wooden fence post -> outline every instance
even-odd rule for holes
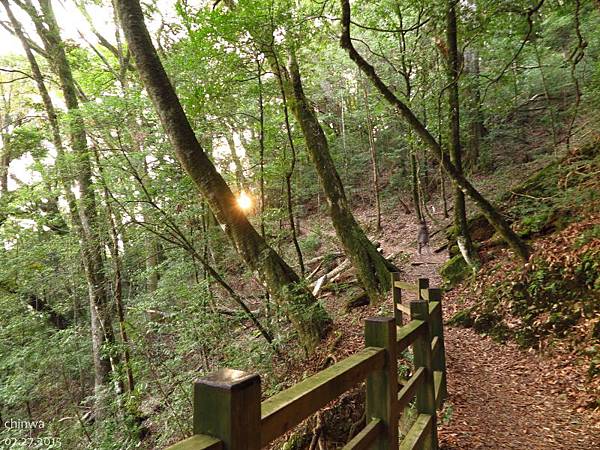
[[[392,290],[392,296],[394,311],[394,315],[397,326],[403,326],[403,313],[398,309],[397,305],[402,303],[402,293],[401,288],[396,287],[395,284],[396,281],[400,281],[400,272],[391,272]]]
[[[417,289],[418,298],[419,300],[423,300],[424,298],[421,291],[424,289],[428,289],[429,287],[429,279],[427,278],[419,278],[417,282]]]
[[[365,320],[365,346],[370,347],[379,347],[387,349],[384,367],[368,376],[366,387],[366,419],[367,425],[374,417],[383,420],[385,431],[373,448],[380,450],[394,450],[398,449],[397,402],[398,385],[397,380],[396,323],[394,318],[388,317],[376,317]]]
[[[439,404],[442,405],[444,400],[447,396],[446,363],[443,324],[442,297],[442,291],[438,288],[429,288],[429,302],[439,302],[439,306],[430,317],[430,326],[432,337],[438,337],[438,349],[435,354],[432,355],[432,367],[434,371],[441,371],[442,375]]]
[[[431,415],[432,419],[431,432],[429,438],[425,443],[425,449],[430,450],[438,450],[436,416],[436,407],[434,382],[432,366],[431,345],[431,336],[429,330],[429,326],[425,326],[421,335],[417,338],[413,344],[413,353],[415,370],[419,367],[424,367],[425,373],[425,378],[417,390],[416,397],[416,405],[418,413]],[[420,320],[424,321],[429,325],[429,303],[423,300],[410,302],[411,320]]]
[[[261,398],[260,376],[230,369],[221,369],[194,383],[194,405],[193,426],[194,434],[206,434],[222,440],[226,450],[260,450]]]

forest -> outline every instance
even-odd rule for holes
[[[438,442],[399,448],[484,449],[600,449],[600,0],[0,0],[0,331],[0,449],[164,449],[198,433],[195,382],[224,368],[260,375],[259,397],[264,401],[368,348],[368,318],[397,316],[398,287],[428,279],[431,288],[441,288],[443,326],[445,402],[430,418]],[[373,420],[372,377],[353,386],[265,446],[288,450],[325,450],[345,447]],[[413,375],[428,376],[416,352],[400,352],[394,374],[405,387]],[[409,435],[424,406],[417,400],[405,406],[393,440]],[[179,448],[260,448],[252,444],[229,445]],[[381,439],[371,448],[397,448]]]

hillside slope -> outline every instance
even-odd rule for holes
[[[530,261],[524,265],[510,254],[493,234],[480,243],[480,253],[485,263],[475,279],[469,278],[456,262],[448,264],[443,272],[454,282],[466,276],[465,280],[447,294],[451,324],[464,325],[503,342],[512,340],[522,347],[535,349],[544,355],[560,359],[571,382],[563,386],[567,394],[580,407],[600,411],[600,142],[593,141],[573,151],[542,169],[503,197],[506,203],[505,213],[514,219],[513,225],[521,235],[528,238],[533,251]],[[476,219],[473,224],[481,224]]]

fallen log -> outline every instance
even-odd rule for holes
[[[332,253],[327,253],[323,255],[320,255],[309,260],[305,262],[305,265],[308,266],[324,260],[329,258],[334,259],[338,258],[345,255],[341,252],[336,252]]]
[[[316,297],[321,289],[325,283],[327,279],[327,274],[325,274],[317,280],[314,286],[312,293],[312,295]]]

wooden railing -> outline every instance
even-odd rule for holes
[[[446,395],[445,357],[441,299],[441,290],[429,288],[428,279],[419,279],[417,286],[400,282],[398,274],[392,273],[395,318],[376,317],[365,320],[365,348],[349,357],[262,402],[260,376],[230,369],[222,369],[195,382],[193,393],[193,436],[170,447],[169,450],[256,450],[266,446],[351,388],[366,380],[366,426],[345,446],[344,450],[371,449],[395,449],[398,445],[398,421],[414,398],[417,415],[415,422],[400,442],[400,449],[437,449],[436,408],[440,408]],[[414,369],[409,380],[398,380],[397,363],[398,355],[412,346]],[[417,298],[408,305],[402,304],[402,290],[414,292]],[[402,317],[406,314],[410,318],[404,326]]]

